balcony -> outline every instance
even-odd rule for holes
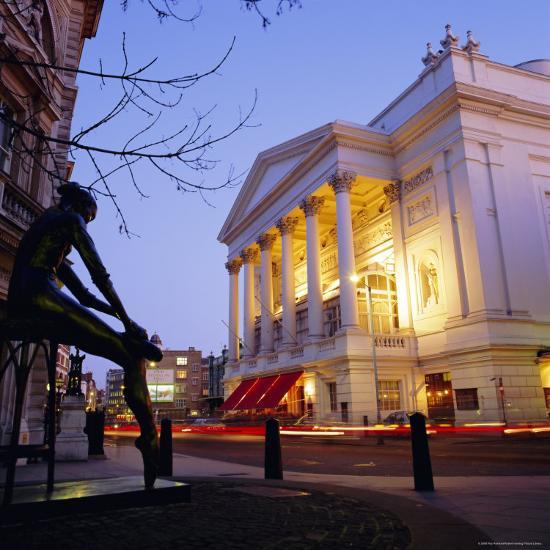
[[[333,362],[337,359],[345,360],[349,356],[356,358],[363,355],[366,359],[372,358],[372,338],[364,328],[356,331],[345,333],[339,333],[334,336],[320,340],[308,342],[288,348],[280,348],[276,352],[252,357],[246,357],[235,363],[228,365],[227,373],[228,377],[241,376],[261,375],[265,372],[284,370],[307,365],[313,363],[322,365],[324,361]],[[374,341],[377,359],[382,364],[388,360],[395,359],[417,361],[417,346],[416,337],[408,334],[375,334]]]
[[[1,213],[8,219],[14,223],[23,230],[26,230],[42,212],[43,208],[33,200],[21,189],[11,184],[6,182],[3,191],[1,203]]]

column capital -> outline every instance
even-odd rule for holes
[[[357,176],[354,172],[343,170],[337,169],[328,179],[329,186],[333,189],[335,194],[342,192],[350,192],[353,185]]]
[[[237,257],[225,263],[225,266],[227,270],[230,275],[237,274],[238,274],[243,263],[241,258]]]
[[[293,233],[299,221],[298,217],[285,216],[287,217],[281,217],[276,224],[277,228],[282,235],[289,234]]]
[[[324,197],[320,197],[311,195],[304,198],[301,202],[299,206],[303,210],[306,217],[311,216],[318,214],[325,201]]]
[[[267,250],[271,249],[276,239],[276,234],[264,233],[259,235],[257,239],[257,243],[259,246],[261,251]]]
[[[393,182],[384,187],[384,192],[390,203],[391,204],[395,202],[399,202],[401,197],[401,180],[394,180]]]
[[[258,249],[255,247],[250,247],[243,249],[240,254],[240,256],[244,264],[250,263],[254,263],[256,260],[258,256]]]

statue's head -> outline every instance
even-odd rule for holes
[[[61,198],[59,205],[63,210],[70,210],[79,213],[84,219],[86,223],[93,221],[97,214],[97,204],[91,193],[86,189],[82,187],[77,183],[67,183],[60,186],[57,190]]]

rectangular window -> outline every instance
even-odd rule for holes
[[[185,370],[177,370],[176,374],[176,378],[181,380],[183,379],[187,379],[187,371]]]
[[[193,364],[192,367],[192,372],[198,372],[200,368],[200,365],[198,364]]]
[[[199,378],[197,377],[193,377],[192,380],[192,384],[193,386],[197,386],[198,384]]]
[[[208,389],[207,388],[205,389],[203,388],[202,392],[202,396],[204,397],[208,397],[209,393]]]
[[[186,400],[184,399],[176,399],[175,402],[175,407],[178,408],[185,408],[186,404]]]
[[[550,409],[550,387],[546,388],[544,388],[544,392],[546,404],[546,408]]]
[[[187,384],[177,384],[175,387],[175,393],[186,393],[187,391]]]
[[[477,388],[470,388],[466,389],[455,389],[456,400],[457,410],[475,410],[479,409],[479,405],[477,392]]]
[[[9,124],[6,123],[4,119],[14,119],[14,112],[2,101],[0,99],[0,112],[3,118],[0,118],[0,169],[6,172],[9,172],[11,155],[10,151],[11,147],[10,143],[12,130]]]
[[[193,401],[197,401],[199,396],[197,393],[195,393],[191,395],[192,402]]]
[[[206,382],[208,381],[208,372],[203,372],[202,376],[202,380]]]
[[[176,358],[176,365],[179,366],[186,366],[188,358],[186,357],[179,356],[177,357]]]
[[[380,410],[386,411],[402,409],[401,408],[399,381],[391,381],[383,380],[378,382],[379,396]]]
[[[338,409],[337,398],[336,382],[332,382],[327,384],[329,393],[330,411],[335,413]]]

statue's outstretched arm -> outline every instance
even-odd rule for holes
[[[92,239],[87,231],[83,218],[79,215],[75,215],[75,223],[72,243],[80,255],[89,272],[94,283],[103,295],[112,308],[114,314],[124,325],[126,330],[133,333],[141,338],[147,338],[146,331],[130,319],[126,312],[124,307],[113,286],[109,274],[104,266],[96,249]]]
[[[113,316],[116,316],[114,309],[108,304],[99,299],[88,290],[79,279],[75,272],[71,268],[67,261],[64,261],[58,269],[57,272],[57,276],[66,286],[79,302],[83,305]]]

